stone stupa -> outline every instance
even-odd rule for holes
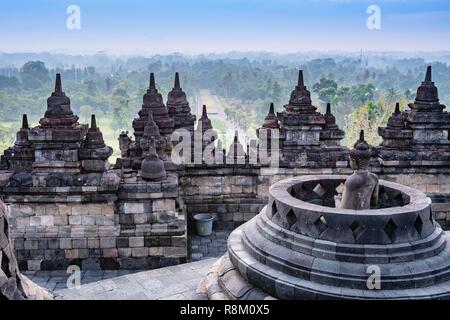
[[[265,154],[269,156],[271,154],[272,142],[272,138],[277,139],[279,135],[279,131],[280,127],[278,118],[275,113],[274,108],[274,103],[270,103],[269,111],[261,127],[256,130],[256,133],[259,140],[258,149],[260,151],[261,155]]]
[[[297,84],[291,94],[288,104],[284,105],[284,110],[276,115],[280,125],[280,139],[281,165],[289,167],[330,168],[343,167],[347,167],[347,149],[339,145],[344,136],[344,132],[337,127],[329,109],[328,107],[326,115],[321,114],[314,105],[312,105],[311,95],[304,83],[303,71],[299,69],[298,80]]]
[[[20,129],[16,134],[16,138],[12,147],[6,149],[1,157],[0,168],[4,170],[19,171],[31,171],[34,158],[34,151],[28,138],[29,132],[29,127],[27,115],[23,113],[22,120],[22,124]]]
[[[141,109],[138,113],[139,117],[134,120],[132,125],[134,129],[134,134],[138,143],[140,138],[143,134],[145,125],[147,121],[148,113],[152,111],[153,118],[157,125],[161,133],[166,136],[170,136],[173,130],[174,126],[174,119],[169,116],[168,108],[164,104],[162,96],[158,91],[156,87],[155,78],[153,72],[150,75],[149,87],[147,91],[143,97],[143,104]]]
[[[96,119],[95,115],[91,115],[91,124],[81,145],[79,152],[79,157],[82,162],[82,167],[85,171],[98,172],[102,172],[106,170],[107,160],[113,154],[113,149],[105,144],[102,133],[97,126]]]
[[[175,74],[174,86],[172,90],[168,93],[167,104],[168,109],[170,117],[174,118],[174,130],[179,129],[185,129],[192,133],[194,131],[194,127],[196,118],[191,112],[190,106],[185,93],[182,89],[180,85],[179,75],[177,71]]]
[[[197,126],[195,130],[194,137],[194,149],[193,156],[195,157],[200,150],[195,149],[197,146],[201,146],[202,150],[203,150],[211,143],[215,141],[218,136],[212,125],[212,123],[208,116],[207,109],[206,105],[203,105],[202,110],[202,114],[198,121]]]
[[[377,179],[367,169],[370,156],[370,148],[362,136],[350,153],[350,159],[355,172],[352,176],[334,175],[306,175],[283,180],[271,185],[267,204],[258,215],[232,232],[228,239],[228,252],[215,263],[198,287],[196,296],[200,299],[220,299],[243,300],[280,299],[450,299],[450,254],[449,237],[434,220],[431,211],[431,200],[422,192],[399,184]],[[344,192],[340,208],[335,207],[335,199],[341,189],[344,183]]]
[[[401,112],[398,103],[394,112],[389,119],[386,127],[379,128],[379,134],[382,138],[381,146],[377,148],[380,165],[379,171],[383,173],[398,172],[402,169],[409,173],[446,172],[450,166],[450,146],[449,133],[450,113],[444,111],[445,106],[439,103],[438,90],[432,79],[432,68],[428,65],[424,80],[418,88],[415,101],[409,104],[407,110]]]

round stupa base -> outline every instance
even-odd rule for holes
[[[262,216],[257,216],[231,233],[228,241],[229,251],[224,255],[212,266],[207,275],[199,285],[197,291],[197,299],[221,300],[225,299],[236,300],[290,299],[305,300],[328,299],[376,299],[380,300],[395,299],[450,299],[450,280],[435,283],[442,277],[447,277],[448,269],[450,262],[450,246],[445,246],[438,255],[414,262],[409,261],[385,264],[381,276],[389,269],[393,277],[402,277],[401,273],[405,270],[417,272],[414,276],[404,274],[405,279],[398,279],[416,283],[417,288],[404,288],[400,287],[393,289],[382,288],[364,289],[339,285],[339,280],[345,281],[358,270],[365,270],[372,264],[351,263],[334,261],[318,258],[315,265],[327,264],[328,271],[330,278],[320,277],[327,271],[310,269],[310,280],[294,276],[281,271],[278,262],[268,257],[263,263],[250,254],[244,241],[246,229],[250,231],[256,227],[257,222]],[[335,285],[325,284],[317,281],[328,281],[334,279]],[[282,248],[273,246],[269,249],[275,253]],[[361,274],[366,282],[371,274]],[[339,274],[339,270],[348,273],[347,277]],[[444,237],[448,239],[450,234],[444,233]],[[336,274],[331,274],[331,269],[335,270]],[[287,255],[285,263],[289,264]]]

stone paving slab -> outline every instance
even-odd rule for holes
[[[130,270],[90,272],[88,271],[82,272],[81,286],[79,288],[67,289],[66,283],[68,275],[64,275],[64,271],[56,272],[52,274],[44,271],[32,272],[28,272],[27,276],[34,281],[40,281],[42,286],[48,288],[54,292],[56,299],[69,300],[156,300],[160,299],[169,300],[191,300],[195,295],[196,289],[198,284],[207,273],[209,269],[217,259],[213,258],[199,261],[157,269],[144,271],[135,271]]]

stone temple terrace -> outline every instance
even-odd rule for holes
[[[0,299],[96,299],[154,299],[167,298],[190,299],[365,299],[450,298],[450,262],[447,230],[450,226],[450,115],[439,102],[438,91],[428,66],[414,99],[403,112],[395,105],[386,126],[378,129],[383,142],[378,146],[368,146],[363,133],[352,149],[340,145],[345,133],[337,126],[330,104],[323,115],[314,105],[300,69],[298,80],[281,112],[275,113],[273,104],[269,107],[267,116],[256,133],[258,139],[243,145],[237,133],[228,150],[223,148],[204,107],[200,119],[193,115],[177,72],[166,100],[157,90],[155,75],[150,73],[149,85],[132,125],[133,133],[123,132],[119,135],[120,157],[112,164],[108,160],[114,150],[105,143],[94,114],[89,124],[80,123],[71,108],[70,98],[64,93],[61,76],[56,74],[54,91],[47,100],[47,109],[36,127],[31,127],[25,114],[13,145],[4,151],[0,161]],[[200,213],[213,215],[213,232],[205,236],[196,235],[194,216]],[[66,269],[78,267],[88,280],[79,289],[66,289]],[[367,269],[376,267],[382,277],[369,287]],[[261,160],[260,154],[274,155],[274,144],[277,148],[277,167]],[[183,150],[183,162],[173,160],[180,144],[190,142]]]

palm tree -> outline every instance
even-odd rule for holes
[[[386,94],[386,99],[390,102],[392,103],[398,100],[399,96],[400,96],[398,92],[393,88],[388,88]]]

